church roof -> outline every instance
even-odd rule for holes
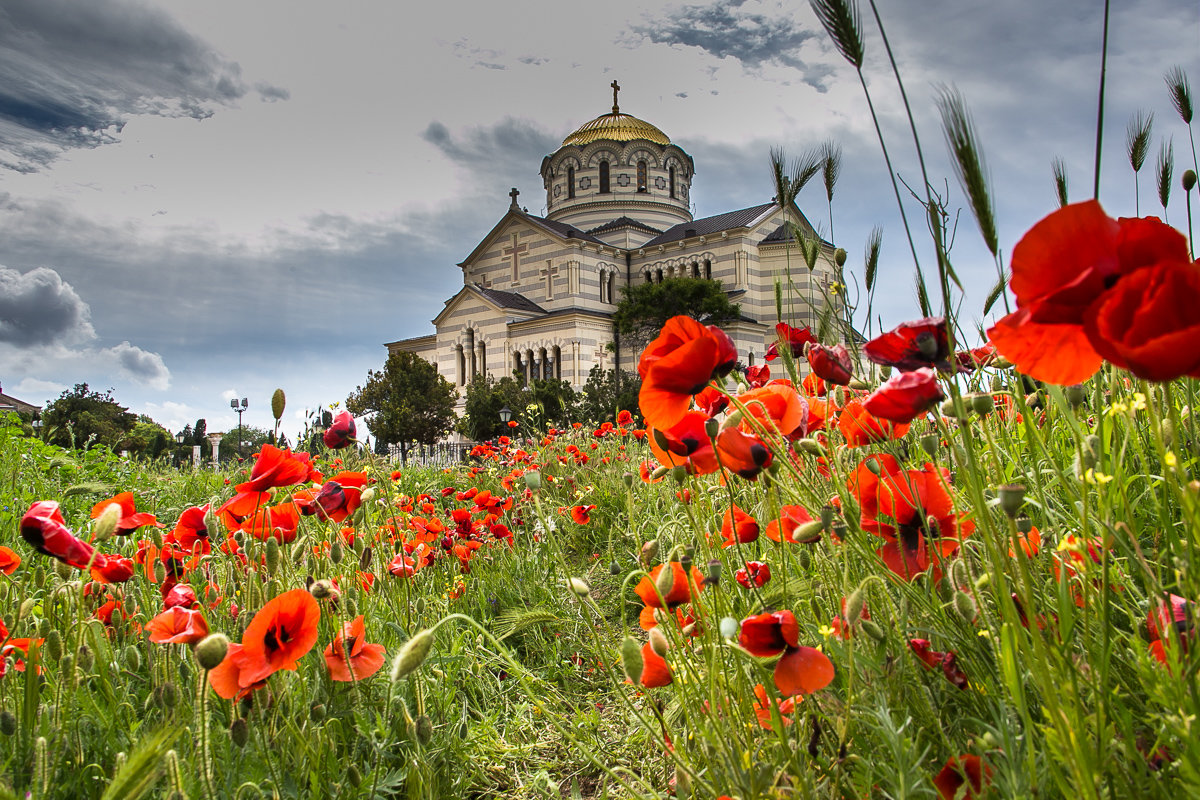
[[[626,216],[622,216],[609,222],[592,229],[587,232],[589,234],[596,234],[603,233],[624,228],[634,228],[654,234],[659,234],[663,232],[639,221]]]
[[[603,245],[607,244],[591,235],[590,232],[585,232],[569,224],[532,215],[524,214],[526,218],[535,223],[554,232],[561,237],[569,239],[577,239]]]
[[[646,140],[664,146],[671,144],[669,137],[654,125],[631,115],[614,111],[614,113],[602,115],[582,125],[563,140],[562,146],[576,145],[581,146],[600,140],[624,142],[636,140]]]
[[[486,288],[476,284],[471,287],[500,307],[527,312],[546,314],[546,310],[521,294]]]
[[[783,244],[796,241],[791,225],[785,222],[761,240],[760,245]],[[814,233],[814,237],[823,244],[831,246],[831,244]]]
[[[677,224],[644,244],[644,248],[677,241],[687,238],[712,234],[732,229],[748,227],[768,212],[777,207],[773,202],[761,205],[737,210],[722,214]]]

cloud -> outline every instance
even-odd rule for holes
[[[422,139],[434,146],[459,167],[485,175],[490,179],[500,177],[504,180],[515,180],[518,176],[527,182],[531,167],[538,165],[543,157],[558,148],[560,142],[557,137],[528,121],[507,117],[492,125],[472,127],[453,134],[446,125],[439,121],[432,121],[421,134]]]
[[[539,66],[549,61],[548,58],[530,55],[526,55],[518,58],[518,62],[528,65],[535,66]]]
[[[112,358],[121,374],[139,383],[161,390],[166,390],[170,383],[170,373],[161,356],[132,345],[126,340],[115,346],[101,351],[99,355],[104,358]]]
[[[210,116],[214,105],[229,105],[247,93],[237,64],[227,61],[162,11],[125,0],[26,0],[7,3],[0,9],[0,166],[20,172],[37,171],[71,148],[93,148],[115,141],[128,117],[141,114],[202,119]]]
[[[27,377],[5,392],[29,402],[39,403],[45,400],[49,400],[71,387],[67,384]]]
[[[23,274],[15,270],[0,266],[0,341],[20,347],[59,344],[74,344],[96,338],[91,324],[89,307],[68,283],[64,282],[55,270],[40,266]]]
[[[804,82],[821,91],[825,91],[825,79],[833,72],[826,64],[811,64],[800,58],[799,53],[802,46],[820,35],[816,30],[804,27],[788,16],[772,15],[748,9],[746,0],[730,2],[716,2],[709,5],[683,5],[669,9],[656,18],[630,28],[636,38],[658,44],[697,48],[720,59],[733,58],[748,68],[757,69],[769,63],[795,68],[801,72]]]
[[[260,82],[255,85],[255,89],[259,94],[263,102],[270,102],[285,101],[290,99],[291,94],[288,89]]]

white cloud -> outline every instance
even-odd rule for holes
[[[170,386],[170,373],[161,356],[156,353],[146,351],[136,346],[131,345],[127,340],[117,345],[98,352],[101,357],[112,359],[121,373],[135,381],[159,390],[165,391]]]

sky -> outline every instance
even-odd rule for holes
[[[771,200],[770,148],[796,155],[830,140],[843,148],[842,170],[830,210],[818,178],[797,199],[820,233],[848,251],[852,299],[862,288],[862,254],[871,228],[883,227],[883,249],[872,315],[876,331],[919,316],[913,285],[913,263],[860,76],[836,51],[807,3],[754,0],[683,3],[460,2],[415,4],[375,0],[0,0],[0,387],[24,401],[42,404],[82,381],[175,431],[203,416],[211,432],[236,426],[229,399],[247,397],[246,424],[271,428],[270,396],[279,387],[288,395],[284,432],[300,430],[306,412],[344,400],[386,357],[385,342],[432,333],[432,319],[463,283],[458,264],[505,213],[513,186],[531,214],[545,213],[539,166],[568,133],[611,107],[611,80],[621,82],[620,109],[655,124],[694,158],[693,211],[698,218]],[[913,114],[930,181],[958,221],[950,257],[964,286],[960,313],[967,326],[989,324],[981,309],[997,273],[948,160],[935,99],[947,89],[958,90],[972,115],[988,169],[1004,262],[1024,231],[1057,206],[1050,162],[1063,159],[1072,201],[1092,197],[1103,5],[1092,0],[895,0],[877,5]],[[1112,216],[1163,215],[1154,182],[1159,148],[1172,142],[1176,178],[1166,220],[1187,227],[1178,175],[1194,161],[1188,131],[1171,103],[1162,75],[1178,65],[1200,89],[1200,7],[1192,0],[1143,0],[1112,4],[1099,198]],[[863,76],[896,174],[917,190],[922,183],[909,121],[870,4],[862,4]],[[1153,140],[1137,184],[1125,153],[1126,128],[1137,112],[1153,115]],[[909,221],[921,220],[919,204],[902,188]],[[918,229],[918,255],[927,268],[933,259]]]

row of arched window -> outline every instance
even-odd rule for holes
[[[708,280],[712,280],[712,263],[709,259],[702,262],[695,262],[680,266],[653,269],[644,273],[646,283],[660,283],[666,278],[681,277],[702,278]]]
[[[649,192],[648,173],[648,168],[646,160],[638,160],[636,168],[636,179],[637,191],[641,193]],[[610,166],[608,161],[600,161],[599,166],[599,193],[604,194],[611,193]],[[567,167],[567,199],[572,199],[576,197],[576,190],[575,167]],[[673,165],[668,168],[668,193],[670,198],[676,198],[676,170]]]
[[[561,349],[557,345],[549,348],[528,349],[524,351],[519,351],[513,354],[513,368],[518,374],[522,381],[522,385],[528,385],[531,380],[562,380],[561,361]]]

